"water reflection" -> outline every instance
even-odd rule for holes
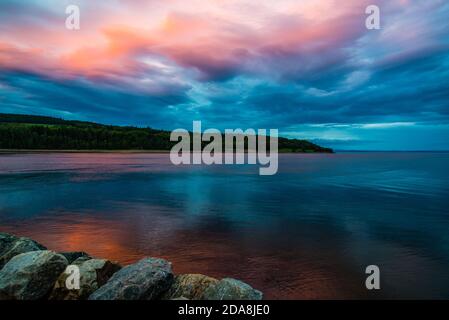
[[[449,248],[447,198],[449,192],[447,154],[381,154],[281,155],[279,173],[274,176],[258,176],[256,166],[173,167],[166,154],[37,154],[0,156],[0,230],[34,238],[55,251],[82,250],[99,257],[105,257],[127,264],[147,255],[164,257],[172,261],[176,272],[203,273],[218,277],[230,276],[242,279],[265,292],[267,298],[320,298],[449,297]],[[364,266],[377,263],[382,271],[382,292],[367,292],[364,288]]]

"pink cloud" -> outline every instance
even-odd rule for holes
[[[15,26],[10,28],[15,34],[4,35],[0,29],[0,39],[5,39],[0,48],[0,67],[5,68],[21,68],[56,77],[82,76],[87,78],[106,77],[132,77],[139,74],[140,67],[150,72],[150,67],[142,65],[141,59],[147,55],[157,55],[170,60],[181,68],[190,69],[197,72],[198,80],[225,78],[241,71],[251,74],[259,74],[299,72],[312,68],[320,68],[335,61],[331,56],[340,57],[342,50],[362,36],[364,32],[364,8],[372,1],[364,0],[339,1],[333,0],[311,1],[257,1],[244,0],[222,1],[181,1],[173,0],[162,2],[135,1],[120,1],[119,8],[112,8],[105,5],[93,14],[91,4],[84,6],[90,9],[86,14],[88,21],[82,21],[82,30],[78,33],[66,30],[61,20],[53,19],[50,24],[36,28]],[[288,66],[288,60],[296,61],[295,66]],[[277,70],[269,70],[272,63]],[[407,5],[404,1],[398,0],[401,5]],[[320,54],[323,58],[317,59]]]

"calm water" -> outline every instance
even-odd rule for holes
[[[279,173],[274,176],[259,176],[257,166],[193,166],[175,167],[169,163],[168,154],[19,154],[0,155],[0,230],[34,238],[53,250],[82,250],[96,256],[109,258],[125,264],[133,262],[144,256],[164,257],[173,262],[175,273],[202,273],[217,277],[229,276],[241,279],[264,292],[267,298],[449,298],[449,153],[342,153],[333,155],[281,155]],[[381,291],[369,292],[364,288],[365,266],[377,264],[381,270]]]

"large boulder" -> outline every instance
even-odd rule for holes
[[[217,285],[220,282],[217,279],[203,275],[199,274],[184,274],[176,276],[170,288],[167,292],[163,294],[162,299],[166,300],[175,299],[183,299],[181,298],[192,300],[202,300],[204,293],[209,287]]]
[[[209,286],[205,291],[203,295],[203,300],[262,300],[263,294],[259,291],[254,289],[247,284],[241,281],[235,279],[229,278],[224,278],[215,285]]]
[[[95,291],[106,283],[114,273],[121,269],[120,265],[105,259],[90,259],[82,262],[82,258],[78,258],[73,265],[78,265],[80,274],[80,289],[68,289],[66,285],[66,281],[70,274],[64,272],[59,277],[54,286],[49,298],[51,300],[85,300]],[[76,264],[77,261],[82,263]]]
[[[91,257],[85,252],[79,251],[81,252],[60,252],[60,254],[64,256],[68,261],[69,264],[71,264],[75,261],[81,258],[82,258],[83,261],[85,261],[93,258]]]
[[[0,254],[2,254],[12,243],[18,239],[19,238],[15,236],[10,234],[0,232]]]
[[[10,259],[19,254],[29,252],[31,251],[46,250],[44,246],[31,239],[22,237],[18,237],[5,233],[0,233],[0,269],[4,268],[3,267]]]
[[[70,264],[74,265],[78,265],[78,266],[85,262],[86,261],[93,259],[93,258],[89,256],[85,257],[87,256],[83,256],[81,257],[80,257],[75,260],[71,263]]]
[[[3,268],[0,272],[0,299],[29,300],[34,300],[46,298],[58,277],[65,269],[68,264],[67,259],[63,256],[52,251],[45,250],[41,251],[33,251],[17,255],[10,260]]]
[[[150,300],[159,298],[163,292],[169,288],[173,281],[173,275],[171,267],[171,263],[163,259],[153,258],[145,258],[134,264],[129,265],[114,274],[105,285],[101,287],[90,296],[88,300]]]

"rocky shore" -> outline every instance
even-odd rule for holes
[[[0,233],[0,300],[155,300],[261,300],[263,295],[244,282],[231,278],[217,279],[199,274],[185,274],[175,275],[172,271],[171,263],[163,259],[150,257],[142,259],[134,264],[122,266],[113,261],[92,257],[84,252],[56,252],[48,250],[42,245],[31,239],[4,233]],[[66,283],[70,275],[69,268],[74,268],[79,271],[79,289],[69,289]]]

